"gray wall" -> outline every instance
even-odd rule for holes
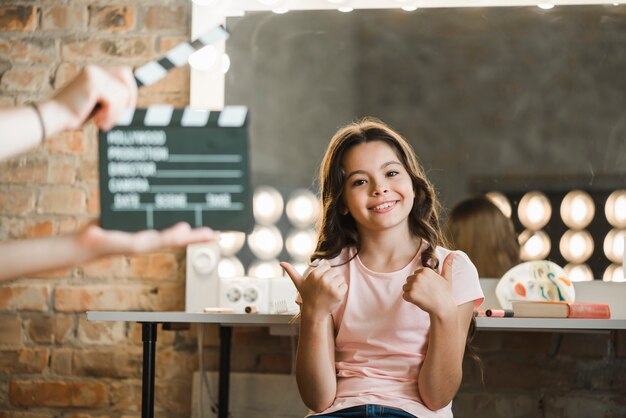
[[[378,116],[396,128],[410,140],[438,190],[445,206],[450,206],[471,192],[470,181],[477,177],[513,179],[533,187],[536,178],[554,187],[567,180],[567,187],[596,187],[604,177],[610,177],[613,184],[626,185],[626,18],[625,7],[603,6],[560,7],[547,11],[536,8],[425,9],[410,13],[399,10],[340,12],[290,12],[285,15],[258,13],[228,21],[232,36],[227,46],[233,63],[227,78],[227,102],[250,105],[252,117],[251,144],[254,184],[272,184],[282,189],[311,185],[329,138],[340,125],[366,115]]]

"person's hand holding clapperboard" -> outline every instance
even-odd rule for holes
[[[46,139],[64,130],[78,128],[90,118],[102,130],[106,131],[115,126],[125,112],[135,106],[137,94],[137,79],[128,68],[104,68],[90,64],[50,99],[26,105],[0,109],[0,161],[28,151],[42,143]],[[0,243],[0,282],[36,274],[45,271],[64,268],[84,263],[105,256],[126,254],[133,255],[186,246],[190,244],[217,240],[220,234],[207,227],[191,228],[187,222],[181,222],[160,230],[145,230],[134,232],[106,230],[93,223],[73,234],[35,239],[9,241]],[[194,40],[193,48],[202,46]]]

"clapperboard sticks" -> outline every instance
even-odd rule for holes
[[[134,76],[138,86],[150,85],[161,79],[172,69],[186,65],[191,54],[204,47],[222,40],[228,39],[229,34],[224,27],[220,25],[191,42],[185,42],[181,43],[167,52],[161,59],[151,61],[138,68],[134,72]]]

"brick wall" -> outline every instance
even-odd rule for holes
[[[85,310],[181,310],[184,305],[184,253],[179,251],[130,258],[117,257],[62,271],[25,278],[0,286],[0,418],[42,418],[135,417],[140,415],[141,328],[135,324],[86,321]],[[157,56],[190,35],[190,0],[143,0],[111,2],[91,0],[4,0],[0,7],[0,106],[21,103],[46,97],[72,77],[86,63],[135,65]],[[485,384],[481,383],[475,368],[468,364],[465,381],[455,405],[456,417],[626,417],[626,334],[572,334],[480,332],[477,341],[485,366]],[[0,240],[45,236],[70,232],[98,216],[96,130],[89,124],[82,129],[64,133],[30,153],[0,164]],[[189,417],[191,409],[191,375],[197,368],[196,329],[158,332],[156,415],[163,417]],[[288,337],[270,337],[266,329],[236,329],[233,338],[232,367],[234,371],[289,373],[291,345]],[[189,70],[179,68],[155,85],[140,91],[139,105],[158,103],[187,104],[189,93]],[[218,329],[209,326],[204,340],[207,369],[216,370],[218,360]]]

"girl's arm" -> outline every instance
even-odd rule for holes
[[[305,405],[315,412],[320,412],[331,406],[336,396],[335,344],[334,340],[334,328],[331,314],[319,319],[308,313],[304,305],[300,321],[300,332],[296,360],[296,377],[300,394]]]
[[[311,270],[303,278],[289,263],[280,263],[294,283],[302,299],[300,325],[300,332],[296,360],[296,375],[299,391],[303,401],[307,407],[316,412],[320,412],[331,406],[336,396],[335,344],[334,339],[334,327],[331,314],[332,310],[341,301],[347,290],[347,286],[344,279],[329,265],[328,261],[323,260],[320,264]]]
[[[462,364],[467,334],[473,311],[473,301],[457,306],[452,294],[452,266],[455,254],[451,252],[444,261],[441,275],[429,268],[420,268],[407,278],[407,282],[403,287],[403,299],[414,304],[429,314],[430,318],[430,326],[428,348],[418,376],[418,389],[420,397],[425,406],[432,410],[437,410],[446,406],[452,400],[460,385],[462,377]]]
[[[448,311],[443,310],[439,313],[430,315],[431,323],[430,328],[428,349],[418,377],[418,391],[423,402],[430,410],[438,410],[450,403],[458,390],[462,379],[462,364],[469,325],[473,314],[473,302],[469,302]]]
[[[192,229],[187,223],[180,223],[163,231],[147,230],[134,233],[104,230],[93,224],[77,234],[36,239],[4,242],[0,244],[0,282],[39,273],[50,270],[55,270],[81,264],[105,256],[126,254],[130,255],[146,253],[171,248],[181,247],[198,242],[214,241],[218,239],[218,234],[208,228],[198,228]]]

